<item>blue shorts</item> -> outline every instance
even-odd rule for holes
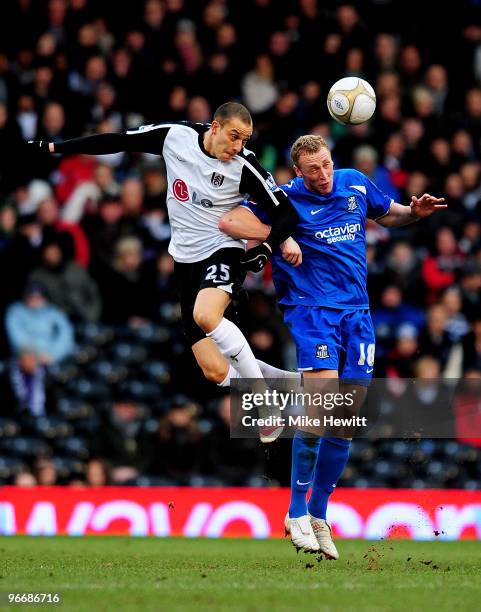
[[[294,305],[282,307],[285,322],[289,329],[296,345],[298,369],[302,371],[325,369],[337,370],[341,379],[371,379],[373,370],[375,351],[375,338],[373,326],[369,310],[339,310],[322,307],[318,307]]]

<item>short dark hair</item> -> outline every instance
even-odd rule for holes
[[[213,119],[218,121],[221,124],[235,117],[240,119],[243,123],[251,125],[252,123],[252,118],[250,113],[248,109],[243,105],[239,103],[235,102],[227,102],[218,107],[216,111],[215,111]]]

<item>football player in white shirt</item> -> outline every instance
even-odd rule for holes
[[[180,286],[180,298],[184,330],[195,357],[206,378],[222,386],[228,386],[232,378],[277,378],[298,373],[287,373],[256,360],[243,334],[234,322],[224,316],[242,285],[246,270],[261,271],[274,248],[285,241],[284,252],[286,259],[295,266],[301,263],[301,254],[297,244],[287,239],[297,220],[297,214],[285,193],[277,187],[272,177],[259,163],[253,153],[245,148],[253,130],[252,119],[248,110],[239,103],[227,102],[216,110],[211,124],[181,122],[148,125],[122,133],[101,134],[72,139],[62,142],[30,141],[30,145],[46,152],[66,154],[108,154],[120,152],[144,152],[162,155],[167,169],[168,189],[167,204],[172,233],[169,250],[175,262],[175,273]],[[271,232],[263,243],[245,252],[244,242],[227,236],[218,227],[223,215],[237,206],[247,196],[269,212],[273,221]],[[267,427],[261,430],[261,441],[270,442],[278,436],[282,428]]]

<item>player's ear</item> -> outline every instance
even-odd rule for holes
[[[218,131],[220,127],[220,124],[218,120],[214,119],[211,124],[211,130],[213,134],[216,134]]]
[[[302,175],[302,173],[298,166],[294,164],[293,167],[294,170],[297,177],[301,177]]]

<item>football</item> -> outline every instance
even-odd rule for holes
[[[356,77],[347,77],[339,80],[332,86],[328,94],[327,100],[327,104],[330,115],[338,122],[342,124],[360,124],[369,120],[372,116],[376,107],[376,96],[373,88],[366,80]]]

